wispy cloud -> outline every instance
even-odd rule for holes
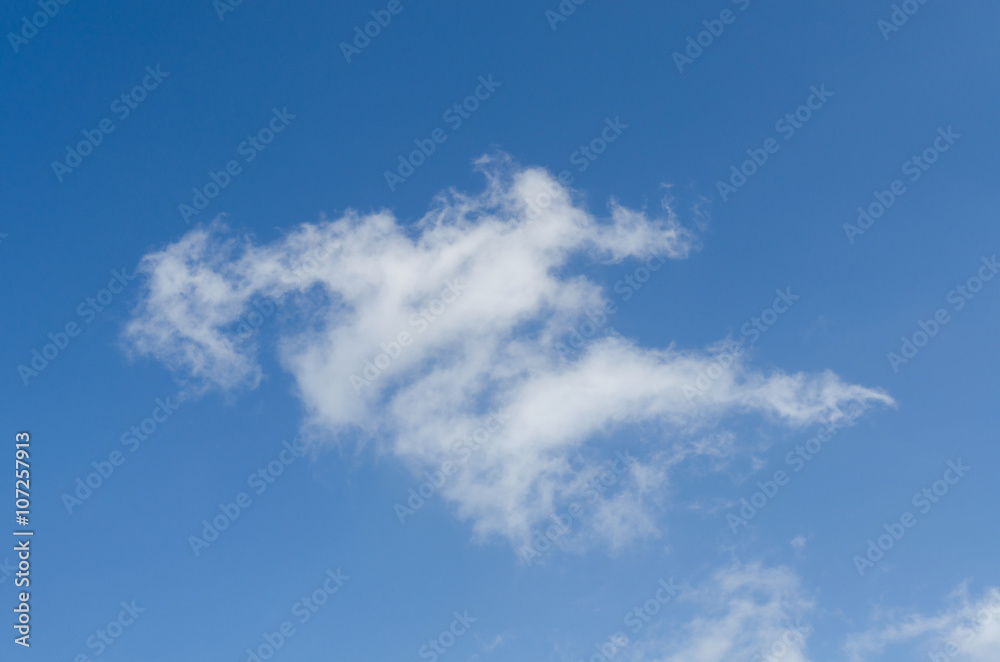
[[[806,591],[795,571],[783,566],[770,567],[759,563],[734,563],[715,572],[710,579],[682,592],[681,601],[692,604],[694,614],[665,634],[663,630],[634,643],[630,659],[643,662],[727,662],[731,660],[746,660],[750,662],[816,662],[818,658],[808,652],[809,640],[816,631],[810,619],[814,615],[831,615]],[[962,583],[948,596],[945,606],[933,615],[880,609],[871,617],[872,627],[863,631],[848,631],[834,655],[819,658],[847,662],[878,662],[883,660],[920,659],[935,662],[986,662],[995,660],[1000,641],[1000,589],[988,588],[977,598],[970,595],[967,583]]]
[[[635,659],[645,662],[726,662],[734,660],[797,662],[811,662],[806,652],[809,636],[814,632],[806,617],[815,605],[801,586],[798,577],[789,568],[737,563],[716,572],[711,579],[695,589],[686,591],[682,600],[695,603],[696,615],[666,638],[652,637],[636,644]]]
[[[1000,591],[997,587],[987,588],[979,598],[971,597],[967,583],[962,583],[948,597],[945,606],[932,616],[918,613],[895,613],[883,614],[878,617],[879,625],[867,631],[850,636],[845,647],[850,662],[862,662],[879,658],[887,647],[902,645],[914,645],[921,653],[921,658],[939,662],[994,662],[1000,647]]]

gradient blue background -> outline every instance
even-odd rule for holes
[[[824,600],[810,649],[832,660],[846,621],[863,621],[875,604],[935,611],[950,588],[971,576],[973,588],[1000,581],[996,560],[997,382],[1000,281],[990,282],[916,358],[895,374],[885,358],[999,247],[997,4],[929,2],[886,43],[875,23],[890,14],[890,2],[753,3],[744,13],[730,2],[586,2],[554,32],[543,14],[557,2],[403,2],[405,10],[348,65],[338,45],[385,3],[244,2],[220,22],[210,2],[90,4],[70,1],[19,53],[0,43],[2,133],[0,247],[5,317],[0,336],[3,435],[29,429],[33,437],[33,648],[24,652],[3,637],[4,659],[73,660],[90,636],[118,614],[120,600],[134,600],[147,610],[99,660],[241,660],[243,651],[290,617],[291,605],[320,584],[327,569],[340,567],[352,580],[273,659],[411,659],[463,609],[480,620],[446,658],[547,659],[588,656],[665,577],[692,584],[732,558],[790,564]],[[267,356],[260,389],[186,402],[80,509],[68,516],[60,497],[119,445],[119,436],[178,388],[160,365],[127,359],[119,337],[139,290],[136,281],[26,387],[16,371],[76,314],[76,305],[105,286],[113,269],[132,269],[143,255],[187,231],[176,207],[235,155],[237,145],[265,124],[273,107],[287,107],[297,118],[198,218],[225,213],[231,226],[267,242],[291,226],[345,210],[389,208],[408,223],[420,217],[434,194],[450,186],[479,190],[472,159],[501,148],[523,164],[566,170],[572,152],[598,134],[606,117],[620,117],[630,128],[573,183],[599,213],[610,198],[655,211],[668,182],[687,225],[700,198],[711,220],[700,232],[701,251],[660,271],[613,319],[616,329],[646,345],[697,348],[732,333],[772,302],[774,288],[790,287],[802,300],[754,345],[757,365],[791,371],[832,369],[848,381],[886,388],[900,407],[871,413],[837,438],[741,535],[731,535],[723,515],[683,507],[702,500],[746,497],[754,481],[782,467],[785,451],[807,435],[790,435],[766,453],[760,477],[738,472],[681,481],[663,538],[619,553],[553,554],[545,566],[523,567],[507,543],[472,544],[470,530],[437,499],[403,527],[391,509],[415,481],[395,461],[345,446],[293,464],[212,547],[195,559],[186,540],[296,433],[302,415],[288,376]],[[974,469],[869,575],[859,578],[850,559],[958,456]],[[853,246],[841,226],[900,174],[901,165],[949,125],[963,137]],[[723,203],[714,185],[821,83],[836,94],[739,192]],[[442,122],[441,115],[489,73],[503,86],[393,194],[382,173]],[[170,76],[61,184],[50,164],[107,115],[110,103],[158,63]],[[737,20],[681,75],[670,56],[724,8],[736,8]],[[1,13],[4,34],[38,7],[18,0]],[[637,264],[589,270],[609,287]],[[663,633],[686,615],[679,606],[664,612]],[[4,610],[15,604],[12,581],[0,583]],[[798,555],[787,542],[802,533],[809,541]]]

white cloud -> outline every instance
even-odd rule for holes
[[[705,584],[682,594],[695,603],[698,614],[667,638],[647,641],[637,644],[635,658],[647,662],[728,662],[732,660],[744,660],[751,662],[810,662],[806,652],[808,639],[814,630],[806,617],[813,606],[812,600],[805,595],[797,576],[786,567],[767,568],[757,564],[737,564],[719,571]]]
[[[643,662],[726,662],[730,660],[745,660],[749,662],[809,662],[814,659],[808,652],[808,641],[815,631],[809,616],[818,606],[801,585],[799,577],[789,568],[737,563],[716,572],[710,580],[681,592],[681,602],[693,603],[694,616],[667,632],[661,631],[633,644],[631,659]],[[854,662],[877,662],[882,660],[919,659],[935,662],[995,662],[1000,645],[1000,588],[987,588],[977,599],[970,596],[967,585],[962,583],[947,598],[947,606],[934,615],[892,612],[876,614],[873,619],[878,625],[866,631],[849,633],[842,640],[843,650],[825,658]]]
[[[480,426],[491,407],[506,410],[507,422],[449,478],[439,491],[482,538],[498,534],[518,543],[600,471],[616,433],[641,426],[647,441],[630,447],[643,460],[586,516],[592,530],[615,546],[659,532],[652,515],[669,482],[669,470],[687,456],[739,452],[740,443],[718,425],[723,417],[754,414],[788,427],[848,421],[873,404],[893,402],[883,391],[845,383],[832,373],[763,374],[740,361],[726,368],[705,393],[689,401],[681,390],[716,362],[710,353],[639,345],[610,331],[600,333],[576,354],[560,352],[560,345],[585,314],[603,307],[607,295],[599,285],[573,271],[580,258],[608,263],[657,255],[678,260],[693,251],[694,239],[669,208],[661,219],[612,204],[609,219],[600,221],[574,201],[572,194],[541,169],[521,169],[502,157],[479,162],[488,184],[478,196],[449,192],[414,226],[403,226],[387,211],[301,225],[271,244],[257,245],[249,238],[232,238],[222,223],[198,229],[141,261],[140,271],[148,277],[145,293],[125,334],[134,350],[164,362],[196,388],[255,387],[262,375],[253,342],[231,343],[234,328],[262,297],[279,302],[286,319],[274,322],[281,362],[293,376],[309,417],[307,427],[326,440],[357,434],[421,472],[456,458],[456,439]],[[725,447],[705,439],[730,439]],[[395,346],[403,332],[408,346]],[[322,305],[306,299],[319,293]]]
[[[860,662],[876,658],[888,647],[896,645],[914,645],[921,651],[921,658],[942,662],[995,662],[1000,646],[1000,591],[997,587],[988,588],[978,600],[971,598],[966,584],[962,584],[948,597],[948,606],[931,616],[916,613],[885,616],[882,626],[850,636],[845,647],[851,662]]]

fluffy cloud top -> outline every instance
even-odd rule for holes
[[[581,260],[604,263],[643,259],[650,269],[690,254],[695,240],[668,207],[661,219],[611,203],[609,218],[597,219],[544,170],[516,167],[503,157],[479,161],[487,182],[481,194],[465,195],[452,191],[437,198],[431,210],[413,226],[403,226],[389,213],[346,213],[342,218],[303,225],[265,246],[231,235],[221,223],[197,229],[140,262],[146,288],[125,336],[137,352],[157,358],[196,386],[254,387],[261,377],[254,340],[235,342],[240,327],[276,305],[286,319],[274,323],[282,365],[293,375],[309,416],[308,427],[330,440],[349,434],[372,439],[421,475],[447,468],[452,472],[438,489],[481,538],[498,534],[518,543],[530,539],[532,530],[599,476],[612,455],[614,434],[642,424],[657,440],[635,450],[641,459],[588,511],[589,528],[615,545],[658,532],[650,510],[663,492],[672,467],[695,448],[718,454],[718,447],[697,441],[728,436],[717,428],[725,417],[755,414],[789,427],[848,421],[874,403],[892,403],[883,391],[845,383],[833,374],[763,374],[738,361],[728,366],[704,393],[689,399],[683,391],[716,362],[710,353],[638,345],[606,328],[576,350],[567,344],[584,320],[607,303],[602,287],[578,273]]]

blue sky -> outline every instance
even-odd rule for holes
[[[653,2],[311,3],[52,4],[15,2],[4,11],[0,252],[8,314],[2,329],[4,429],[32,434],[32,651],[5,640],[10,660],[249,659],[357,659],[730,661],[992,660],[1000,646],[1000,593],[990,506],[996,499],[998,248],[996,29],[1000,9],[988,2]],[[4,604],[15,598],[9,547],[0,556]],[[203,522],[221,517],[226,529],[208,541]]]

